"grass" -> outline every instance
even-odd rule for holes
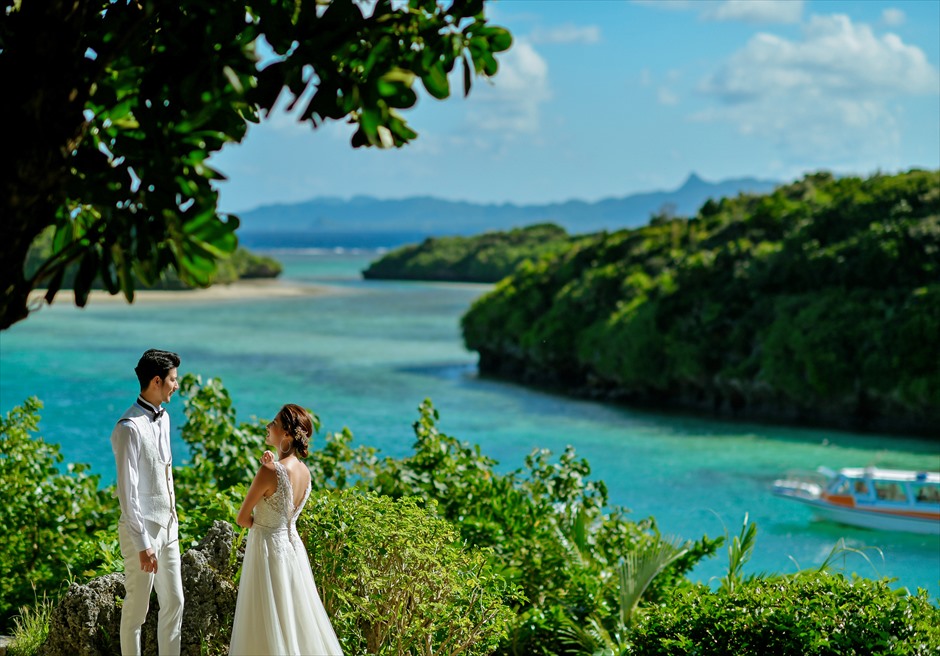
[[[19,616],[14,617],[13,639],[7,650],[8,656],[33,656],[38,653],[40,647],[44,643],[49,632],[51,616],[54,606],[53,601],[48,599],[44,595],[41,601],[37,601],[36,607],[21,607]]]

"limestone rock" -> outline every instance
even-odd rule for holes
[[[182,555],[182,574],[184,593],[184,609],[181,654],[197,656],[203,653],[203,643],[224,644],[227,649],[237,596],[237,589],[232,580],[240,561],[230,565],[230,556],[235,535],[232,526],[228,523],[216,521],[196,548],[189,550]],[[148,624],[152,623],[153,638],[144,654],[156,656],[156,614],[152,612],[148,615]]]
[[[233,582],[234,575],[240,566],[244,551],[240,548],[233,559],[234,529],[229,523],[216,521],[198,545],[182,554],[182,576],[184,592],[184,609],[181,652],[183,656],[197,656],[204,652],[204,645],[211,644],[214,650],[227,648],[238,590]],[[94,656],[120,653],[120,608],[124,595],[124,574],[112,574],[94,579],[83,585],[73,583],[52,613],[49,636],[40,650],[41,656]],[[157,656],[157,639],[158,601],[154,592],[141,638],[142,653],[146,656]]]
[[[116,573],[93,579],[84,585],[72,584],[52,613],[48,638],[39,652],[45,656],[91,656],[114,653],[113,645],[119,643],[120,615],[120,604],[124,596],[124,573]]]

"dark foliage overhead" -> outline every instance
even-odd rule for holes
[[[492,76],[498,71],[494,54],[510,48],[510,33],[486,23],[483,0],[413,0],[404,4],[380,0],[368,15],[352,0],[232,3],[183,0],[177,2],[86,0],[6,0],[0,11],[0,83],[5,90],[0,119],[10,130],[0,172],[0,216],[3,226],[0,330],[28,316],[29,291],[43,287],[50,302],[61,286],[66,268],[78,262],[74,283],[76,304],[84,305],[96,277],[109,292],[133,299],[135,278],[150,284],[169,268],[187,285],[208,285],[218,260],[235,251],[237,218],[218,215],[214,182],[224,177],[205,163],[210,154],[244,138],[249,123],[258,121],[284,93],[314,128],[329,119],[347,119],[356,126],[352,146],[398,147],[417,137],[398,111],[415,104],[417,80],[434,99],[450,96],[449,71],[461,66],[464,92],[469,92],[474,75]],[[55,226],[54,255],[27,276],[23,267],[31,243],[49,226]],[[260,66],[259,48],[266,41],[277,57]]]

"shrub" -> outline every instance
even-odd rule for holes
[[[481,453],[479,447],[461,441],[438,430],[439,414],[428,399],[420,405],[412,455],[399,459],[387,458],[373,465],[373,475],[359,480],[361,486],[392,497],[416,498],[455,526],[466,543],[488,550],[491,562],[506,580],[520,587],[526,599],[518,607],[509,638],[499,647],[503,654],[561,653],[563,647],[557,640],[561,618],[569,617],[579,622],[589,615],[612,622],[618,603],[617,576],[620,558],[659,539],[652,519],[635,522],[628,520],[624,508],[609,507],[605,483],[590,479],[590,463],[577,457],[571,446],[555,462],[548,450],[535,449],[525,460],[525,467],[506,473],[496,471],[497,462]],[[683,574],[716,549],[720,542],[705,538],[694,544],[645,591],[644,601],[655,601],[665,591],[684,581]]]
[[[42,404],[36,397],[30,397],[20,406],[14,407],[0,422],[0,476],[4,489],[3,501],[0,505],[0,524],[3,528],[3,538],[0,542],[0,628],[7,627],[14,610],[35,600],[37,594],[56,593],[75,568],[88,564],[76,562],[76,553],[82,544],[117,521],[116,505],[110,502],[106,491],[98,489],[99,477],[88,473],[88,465],[71,463],[63,467],[59,446],[34,435],[38,430]]]
[[[509,604],[518,600],[518,592],[492,569],[483,550],[462,547],[457,530],[410,498],[394,499],[348,489],[342,492],[322,493],[312,497],[298,522],[298,530],[308,548],[321,596],[346,653],[395,654],[489,654],[506,634],[514,613]]]
[[[649,609],[632,635],[633,653],[639,656],[681,656],[686,654],[700,656],[725,656],[737,654],[774,654],[778,656],[921,655],[936,654],[940,649],[940,610],[931,603],[925,591],[909,596],[891,589],[888,580],[877,581],[822,572],[808,572],[794,577],[758,578],[741,582],[729,593],[713,592],[705,585],[678,591],[663,604]]]
[[[259,457],[264,448],[265,425],[261,419],[238,423],[235,408],[228,392],[219,379],[209,378],[204,383],[199,375],[187,374],[179,381],[187,420],[181,428],[181,436],[189,448],[189,460],[174,469],[177,498],[187,501],[178,505],[181,546],[183,550],[196,544],[216,520],[231,522],[236,516],[247,489],[259,466]]]

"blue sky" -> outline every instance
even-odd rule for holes
[[[406,117],[421,136],[408,147],[386,151],[350,148],[351,126],[337,122],[314,130],[280,111],[250,130],[245,142],[227,147],[212,161],[230,180],[220,185],[222,211],[239,212],[264,204],[297,202],[317,196],[400,198],[423,195],[478,202],[545,203],[572,199],[595,200],[644,191],[677,188],[693,170],[708,181],[747,176],[790,181],[809,171],[827,169],[843,175],[898,171],[914,167],[940,168],[940,0],[887,1],[875,0],[502,0],[488,3],[488,16],[514,33],[514,47],[500,57],[500,73],[490,82],[478,78],[469,99],[460,94],[441,102],[420,91],[419,103]]]

